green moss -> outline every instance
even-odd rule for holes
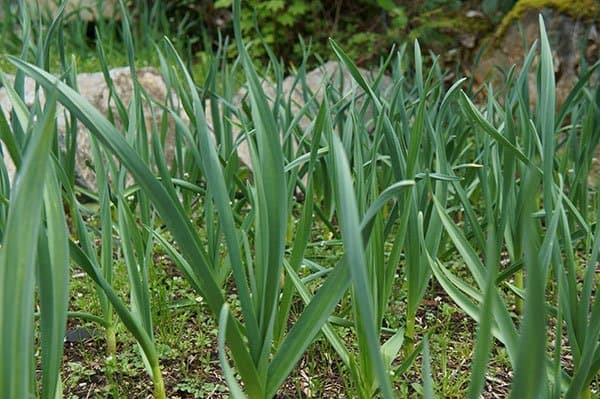
[[[95,72],[100,72],[100,67],[97,54],[94,50],[73,50],[68,52],[70,61],[74,57],[78,73]],[[158,58],[158,54],[147,51],[140,54],[136,58],[136,67],[147,67],[149,66],[158,68],[160,64]],[[128,60],[124,51],[109,50],[107,57],[109,61],[109,68],[114,68],[128,65]],[[8,59],[5,54],[0,54],[0,71],[6,74],[16,74],[16,67]],[[60,72],[60,64],[58,58],[51,58],[50,69],[51,72],[57,74]],[[204,76],[204,63],[200,63],[191,65],[192,72],[200,74],[199,76]]]
[[[489,20],[485,18],[473,17],[468,17],[462,14],[455,16],[447,21],[447,26],[438,26],[441,28],[449,28],[459,32],[478,34],[488,32],[493,28]]]
[[[496,40],[502,37],[513,22],[521,18],[527,11],[534,10],[538,10],[544,8],[550,8],[575,18],[591,18],[598,17],[600,10],[600,3],[596,0],[519,0],[511,10],[502,20],[494,36]]]
[[[8,61],[8,59],[4,56],[0,56],[0,72],[8,74],[14,74],[14,73],[16,69],[14,65]]]

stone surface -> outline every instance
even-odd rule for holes
[[[540,8],[534,7],[529,0],[520,0],[500,27],[484,52],[480,62],[474,72],[475,81],[481,84],[490,78],[498,86],[501,82],[497,69],[507,70],[513,65],[522,65],[526,53],[534,42],[540,38],[538,15],[542,14],[552,51],[555,72],[557,108],[563,104],[580,75],[580,64],[583,56],[588,65],[595,63],[600,57],[600,21],[598,17],[588,17],[586,13],[596,14],[600,9],[600,5],[584,0],[578,0],[579,5],[569,1],[539,2],[547,6]],[[597,188],[600,174],[600,146],[597,146],[591,167],[592,169],[588,180],[590,187]],[[536,104],[536,76],[537,56],[529,75],[529,88],[532,107]],[[590,7],[596,7],[596,11],[586,9],[586,3]],[[526,43],[526,47],[523,46],[523,39]]]
[[[114,116],[116,125],[120,127],[121,123],[114,101],[110,101],[110,91],[102,73],[82,73],[78,75],[77,80],[78,92],[104,115],[108,115],[110,110]],[[95,187],[95,174],[88,164],[92,162],[91,143],[88,130],[78,122],[78,148],[76,160],[76,171],[81,183],[90,187]],[[164,102],[167,95],[167,89],[162,77],[154,68],[144,68],[137,71],[138,79],[141,86],[150,98],[160,103]],[[118,96],[127,108],[133,95],[133,87],[129,67],[110,69],[110,76]],[[162,112],[161,108],[144,101],[143,107],[147,132],[151,132],[155,117],[157,124],[161,122]],[[32,79],[26,78],[25,83],[25,104],[31,107],[35,98],[35,83]],[[57,108],[57,126],[60,138],[64,137],[66,122],[64,109],[60,104]],[[165,153],[168,163],[173,159],[173,148],[174,142],[172,124],[166,139],[165,146]],[[8,117],[12,108],[11,103],[4,88],[0,88],[0,106],[4,113]],[[7,169],[12,182],[15,172],[14,163],[5,154]],[[13,77],[7,76],[8,82],[12,84]],[[43,99],[42,92],[39,97]],[[7,153],[3,147],[3,153]]]
[[[539,46],[539,28],[538,15],[542,14],[553,54],[556,82],[556,93],[557,105],[561,105],[565,100],[577,79],[581,57],[580,45],[587,32],[585,56],[589,64],[594,62],[600,57],[600,37],[598,33],[599,25],[597,20],[581,18],[562,12],[557,9],[548,7],[539,9],[532,8],[524,10],[515,20],[500,28],[485,50],[480,62],[474,72],[475,81],[481,84],[491,77],[499,77],[496,68],[507,70],[513,65],[522,65],[526,53],[536,39]],[[530,74],[529,84],[533,102],[535,98],[535,88],[536,82],[535,71],[536,59]],[[527,47],[523,48],[523,38]]]
[[[292,115],[297,115],[306,103],[305,96],[309,99],[314,95],[315,114],[324,97],[324,90],[329,82],[340,98],[348,96],[354,89],[358,95],[365,94],[362,89],[356,84],[348,71],[335,61],[329,61],[306,73],[305,78],[306,88],[297,81],[297,75],[288,75],[281,83],[283,102],[291,101],[290,108]],[[276,94],[276,84],[268,80],[263,80],[262,87],[272,107]],[[251,159],[248,144],[244,140],[238,148],[239,159],[247,166],[251,166]],[[242,87],[233,98],[232,102],[235,107],[240,107],[242,101],[247,100],[247,87]],[[391,76],[383,75],[379,87],[383,94],[392,86],[393,82]],[[359,68],[360,74],[371,84],[376,76],[366,69]],[[311,117],[305,116],[300,119],[299,124],[300,129],[304,130],[308,129],[312,121]],[[208,104],[206,112],[208,125],[212,128],[212,116],[210,110],[210,104]],[[356,101],[356,108],[360,109],[366,100],[364,95]],[[368,108],[365,118],[370,118],[372,114],[372,109]],[[239,128],[234,128],[234,138],[240,133]],[[234,118],[234,127],[238,121]]]
[[[118,17],[119,13],[118,10],[119,8],[118,3],[113,0],[65,0],[65,16],[71,15],[75,18],[87,21],[94,21],[100,18],[98,17],[109,18]],[[38,3],[43,13],[49,13],[54,16],[58,8],[59,0],[26,0],[30,7],[30,10],[36,11]]]
[[[304,94],[309,98],[314,94],[315,110],[323,99],[326,82],[330,82],[340,97],[350,94],[352,90],[362,93],[346,70],[335,62],[328,62],[321,66],[307,73],[305,77],[307,94],[303,92],[301,85],[294,86],[295,76],[288,76],[282,81],[283,99],[291,99],[291,111],[295,116],[305,104]],[[77,76],[77,84],[80,94],[85,98],[104,115],[113,114],[117,127],[121,126],[116,107],[110,97],[110,91],[102,73],[82,73]],[[78,127],[78,148],[76,160],[76,173],[81,183],[91,188],[95,187],[95,173],[88,165],[92,164],[91,143],[87,129],[79,122]],[[151,67],[137,71],[138,81],[146,93],[156,102],[163,103],[167,95],[167,88],[161,75]],[[110,75],[117,94],[126,107],[130,104],[133,93],[132,82],[129,67],[111,69]],[[163,113],[161,108],[144,101],[144,111],[147,132],[150,132],[154,122],[159,123]],[[165,155],[169,164],[172,160],[174,155],[174,124],[171,120],[165,144]],[[31,107],[35,98],[35,82],[27,77],[25,81],[25,104]],[[244,140],[238,149],[239,158],[241,162],[251,168],[251,159],[248,146]],[[66,123],[64,108],[59,105],[57,112],[57,125],[60,137],[64,137]],[[0,106],[6,116],[10,115],[11,105],[5,89],[0,87]],[[234,97],[233,105],[238,108],[247,98],[247,89],[243,86]],[[276,88],[272,82],[264,80],[263,88],[268,98],[275,98]],[[16,169],[7,154],[5,162],[12,182]],[[385,75],[380,82],[380,87],[383,92],[392,85],[392,79]],[[300,128],[304,130],[308,129],[312,119],[306,116],[299,121]],[[212,114],[208,103],[206,111],[208,125],[212,129]],[[361,72],[368,81],[372,81],[371,74],[362,68]],[[234,120],[234,136],[239,135],[240,131]],[[364,96],[355,104],[359,109],[364,103]],[[8,82],[12,84],[13,77],[8,76]],[[373,113],[367,110],[367,119]],[[177,103],[179,99],[175,98],[173,102]],[[185,115],[181,118],[187,122]]]

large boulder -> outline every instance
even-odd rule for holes
[[[359,110],[366,101],[366,94],[354,81],[349,72],[339,62],[329,61],[304,74],[304,83],[299,82],[298,75],[290,74],[281,82],[281,98],[286,105],[289,101],[292,116],[298,115],[308,100],[313,102],[314,108],[309,113],[304,115],[298,122],[298,127],[305,132],[310,126],[317,109],[323,100],[326,88],[329,84],[340,99],[346,97],[353,93],[358,97],[355,106]],[[278,90],[277,86],[273,81],[266,79],[262,81],[262,88],[272,108]],[[247,144],[244,140],[238,148],[239,159],[246,165],[251,167],[251,161],[250,152]],[[232,100],[233,105],[238,109],[248,97],[248,89],[244,85],[234,96]],[[388,75],[383,75],[379,83],[379,91],[385,95],[393,85],[393,79]],[[376,74],[363,68],[358,69],[367,82],[371,84]],[[206,114],[209,127],[213,126],[210,104],[207,104]],[[240,133],[236,118],[234,116],[234,138]],[[368,106],[365,118],[371,118],[373,114],[372,106]]]
[[[314,97],[316,109],[323,98],[326,84],[330,83],[340,97],[346,96],[353,90],[360,94],[362,90],[358,88],[347,71],[336,62],[328,62],[305,74],[305,85],[295,84],[296,76],[290,75],[282,81],[283,98],[291,100],[291,112],[295,116],[305,104],[305,99]],[[115,119],[115,124],[120,127],[121,121],[103,74],[99,73],[82,73],[77,76],[77,84],[80,94],[104,115],[112,114]],[[92,153],[89,132],[80,122],[78,128],[76,163],[76,172],[80,183],[93,189],[96,184],[95,173],[92,168]],[[154,102],[162,104],[169,94],[163,78],[158,71],[152,68],[144,68],[137,71],[138,82],[143,89]],[[132,78],[129,67],[110,69],[110,75],[116,94],[127,108],[132,98],[133,92]],[[151,132],[153,123],[160,123],[163,109],[146,101],[143,105],[147,132]],[[166,138],[164,151],[168,163],[172,162],[174,155],[174,123],[171,119],[168,134]],[[25,81],[25,105],[32,106],[35,99],[35,82],[27,77]],[[57,110],[57,127],[61,141],[66,130],[66,122],[64,108],[60,105]],[[244,140],[238,148],[238,155],[241,162],[251,168],[250,152],[247,144]],[[6,116],[10,115],[12,105],[5,89],[0,87],[0,106]],[[235,108],[241,107],[243,101],[247,100],[247,87],[242,87],[233,98],[232,102]],[[272,104],[276,93],[276,85],[268,80],[264,80],[263,89]],[[11,181],[15,178],[15,166],[4,148],[5,162]],[[392,86],[392,79],[385,75],[380,82],[380,88],[382,92]],[[300,129],[307,130],[313,120],[305,115],[299,122]],[[209,128],[213,126],[210,104],[207,104],[206,115]],[[368,82],[372,76],[367,70],[359,69]],[[233,134],[237,137],[240,133],[239,125],[234,122]],[[356,106],[360,108],[366,99],[363,95],[357,102]],[[173,96],[172,102],[177,105],[180,101]],[[8,76],[8,82],[12,84],[14,77]],[[183,122],[188,122],[186,116],[182,115]],[[366,117],[370,117],[372,110],[368,110]]]
[[[481,83],[498,77],[497,68],[507,70],[513,65],[522,65],[525,55],[534,41],[540,40],[538,15],[543,16],[546,29],[553,53],[556,82],[556,91],[557,105],[562,105],[577,79],[582,54],[581,45],[585,46],[584,55],[589,64],[594,62],[600,57],[600,37],[598,33],[600,28],[600,3],[594,0],[519,0],[511,11],[505,17],[493,36],[484,46],[482,58],[474,71],[475,82]],[[532,101],[535,101],[535,73],[533,69],[529,80],[531,88]]]
[[[588,66],[600,59],[600,3],[596,0],[519,0],[511,11],[505,17],[493,36],[485,45],[481,59],[474,72],[475,81],[481,84],[490,79],[498,86],[501,82],[497,69],[506,70],[513,65],[521,65],[530,46],[540,37],[538,15],[542,15],[552,51],[556,84],[556,102],[558,108],[563,104],[581,73],[580,66],[584,56]],[[592,171],[588,180],[590,187],[596,188],[600,186],[600,146],[597,146],[595,157],[592,161]],[[535,69],[537,57],[529,74],[529,87],[531,106],[536,103],[536,80]]]
[[[109,86],[101,72],[95,73],[82,73],[77,76],[77,85],[79,93],[104,115],[112,114],[118,127],[122,124],[115,103],[111,100]],[[83,124],[79,123],[77,141],[78,147],[76,157],[76,173],[81,184],[92,188],[96,185],[95,173],[90,167],[92,159],[91,143],[89,133]],[[137,75],[140,85],[152,100],[162,104],[167,96],[167,89],[163,79],[159,72],[152,68],[143,68],[137,71]],[[117,95],[126,107],[130,104],[133,94],[133,87],[130,69],[126,67],[109,70],[109,73]],[[153,122],[160,123],[163,109],[145,100],[143,106],[147,132],[151,132]],[[35,82],[29,78],[25,78],[24,101],[28,107],[32,106],[35,99]],[[67,123],[63,106],[58,105],[57,110],[57,127],[59,134],[59,139],[63,141]],[[0,106],[4,114],[8,117],[12,108],[11,102],[5,88],[0,88]],[[172,128],[170,134],[166,137],[165,148],[166,157],[169,162],[173,159],[173,150],[174,140]],[[14,164],[3,147],[5,162],[11,181],[13,180],[15,172]],[[7,76],[8,83],[12,84],[14,77]],[[40,93],[41,99],[44,93]]]
[[[108,18],[119,17],[118,2],[111,0],[65,0],[65,16],[74,18],[88,22],[97,20],[100,18]],[[45,15],[49,15],[54,16],[61,1],[55,0],[27,0],[30,10],[35,13],[39,10]]]

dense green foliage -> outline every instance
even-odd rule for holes
[[[285,64],[301,62],[303,51],[298,37],[311,44],[311,52],[327,60],[334,57],[327,40],[333,36],[359,65],[373,64],[388,53],[394,44],[418,38],[424,48],[439,53],[452,49],[462,50],[459,39],[462,34],[470,34],[480,38],[493,29],[493,25],[510,7],[512,0],[476,2],[461,0],[444,1],[434,0],[421,0],[416,2],[381,0],[338,1],[306,0],[275,0],[267,1],[249,0],[242,3],[240,19],[242,33],[246,41],[257,43],[264,40]],[[204,61],[206,56],[219,46],[219,37],[231,36],[233,32],[231,0],[211,1],[169,0],[145,1],[125,2],[133,19],[132,37],[141,59],[152,65],[158,64],[153,47],[165,36],[169,37],[186,61]],[[80,70],[94,70],[93,66],[87,62],[95,52],[95,39],[100,38],[110,58],[126,64],[120,22],[110,19],[100,18],[94,22],[84,21],[71,15],[63,38],[67,52],[74,52],[78,57]],[[0,46],[7,54],[17,54],[22,45],[20,29],[23,19],[18,2],[3,2],[4,17],[0,23]],[[262,45],[253,45],[249,51],[254,58],[260,58],[265,64],[268,59]],[[485,13],[477,17],[466,17],[467,12],[478,9]],[[235,57],[235,46],[230,47],[230,56]],[[34,33],[38,30],[37,21],[33,20]],[[47,24],[53,16],[43,15]],[[310,61],[311,67],[317,61]]]
[[[334,37],[359,64],[371,63],[388,53],[394,43],[419,38],[423,45],[435,51],[450,47],[460,47],[454,37],[459,33],[474,33],[481,36],[492,29],[491,23],[510,8],[511,1],[477,3],[460,0],[445,1],[425,0],[416,2],[381,0],[338,1],[306,0],[282,0],[262,1],[250,0],[243,2],[240,15],[241,31],[247,41],[264,40],[284,62],[299,63],[302,56],[302,50],[298,42],[299,37],[312,44],[312,51],[326,59],[333,57],[327,41],[329,37]],[[186,21],[187,26],[178,25],[177,32],[187,31],[192,32],[205,31],[209,39],[216,40],[218,29],[225,33],[232,33],[232,19],[229,10],[232,0],[193,2],[185,0],[166,0],[166,9],[170,9],[175,16],[171,21]],[[465,13],[471,8],[482,9],[487,16],[482,18],[466,18]],[[265,59],[266,55],[262,46],[255,46],[249,50],[251,55]],[[176,33],[165,24],[164,29]],[[202,52],[202,46],[195,47]]]

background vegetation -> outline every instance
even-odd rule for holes
[[[462,0],[441,1],[437,0],[421,0],[413,2],[397,2],[386,0],[335,1],[305,0],[285,1],[281,0],[263,1],[250,0],[243,3],[241,11],[241,30],[247,41],[256,40],[260,36],[287,65],[300,63],[302,55],[299,36],[311,43],[311,52],[327,59],[333,58],[327,42],[329,37],[335,37],[359,66],[375,63],[389,52],[393,44],[418,38],[425,49],[443,55],[443,59],[453,63],[472,59],[473,46],[482,38],[493,30],[496,23],[512,6],[515,0],[488,0],[484,1]],[[231,0],[205,1],[175,0],[125,2],[134,21],[132,35],[140,62],[157,65],[153,44],[161,40],[163,35],[168,36],[186,59],[197,64],[206,60],[206,55],[219,46],[219,36],[231,36],[233,32]],[[72,15],[65,36],[66,50],[80,58],[79,67],[84,71],[96,69],[84,61],[95,52],[95,36],[100,36],[110,59],[119,60],[118,65],[126,64],[120,23],[100,18],[95,23],[78,20],[77,15]],[[7,53],[13,54],[20,49],[20,13],[17,1],[5,1],[1,25],[0,46]],[[263,46],[254,46],[250,51],[252,56],[267,61]],[[467,48],[460,42],[469,35]],[[231,47],[230,56],[235,56],[235,47]],[[311,60],[310,66],[316,65],[319,61]]]

